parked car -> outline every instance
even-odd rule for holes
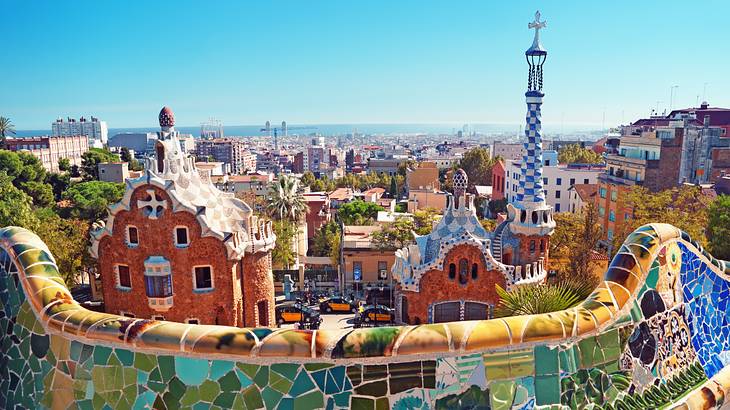
[[[343,297],[330,297],[332,298],[327,298],[320,302],[320,313],[343,313],[350,312],[354,313],[357,312],[358,306],[355,302]]]
[[[276,322],[280,325],[286,323],[299,323],[306,324],[312,328],[317,328],[322,320],[319,313],[312,309],[297,303],[289,303],[276,306],[275,313]]]
[[[372,306],[374,305],[368,305],[361,308],[355,318],[354,322],[355,326],[360,326],[364,324],[379,324],[386,323],[391,324],[394,320],[393,310],[383,305]]]

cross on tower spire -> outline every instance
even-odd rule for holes
[[[528,23],[528,29],[534,29],[535,33],[532,48],[540,49],[539,31],[547,26],[547,21],[540,21],[541,14],[538,9],[535,14],[535,21]]]

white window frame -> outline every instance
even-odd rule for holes
[[[116,287],[118,290],[127,291],[131,291],[132,288],[131,283],[131,270],[129,269],[129,265],[125,264],[117,263],[118,264],[114,264],[115,281]],[[123,286],[121,285],[119,267],[122,266],[126,266],[129,273],[129,277],[130,285],[129,287]]]
[[[173,237],[174,243],[177,248],[185,248],[189,247],[190,243],[190,235],[189,228],[183,225],[179,225],[174,227],[173,232]],[[177,236],[178,229],[184,229],[186,233],[186,235],[187,243],[183,244],[178,243],[178,234]]]
[[[133,225],[127,225],[125,231],[126,239],[126,243],[128,247],[132,248],[136,248],[139,244],[140,240],[139,229],[137,226]],[[130,238],[130,228],[134,228],[136,230],[137,234],[137,243],[131,243]]]
[[[133,313],[126,311],[120,310],[119,313],[119,315],[124,317],[131,318],[136,318],[136,314],[135,316]]]
[[[200,324],[200,320],[196,317],[189,317],[185,319],[185,323],[188,324]],[[198,323],[191,323],[193,320],[197,322]]]
[[[193,291],[196,293],[206,293],[215,290],[215,285],[214,270],[212,265],[195,265],[192,267],[192,271]],[[206,267],[210,269],[211,283],[211,287],[207,288],[198,288],[196,281],[196,268],[203,268]]]

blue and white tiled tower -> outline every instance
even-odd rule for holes
[[[546,21],[540,21],[540,15],[539,10],[535,16],[535,20],[528,24],[528,28],[536,30],[531,47],[524,53],[529,66],[528,83],[528,89],[525,94],[527,106],[524,149],[521,165],[521,173],[515,202],[513,206],[509,207],[509,215],[512,220],[510,227],[513,232],[525,235],[550,235],[555,227],[555,223],[552,217],[552,208],[546,204],[542,173],[543,169],[541,123],[541,108],[544,95],[543,90],[543,67],[547,54],[540,41],[539,31],[546,27]]]

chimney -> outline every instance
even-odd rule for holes
[[[704,109],[708,109],[709,107],[709,105],[707,101],[703,101],[701,104],[700,108],[704,110]]]
[[[703,122],[703,126],[705,127],[709,127],[710,125],[710,115],[704,115]]]

